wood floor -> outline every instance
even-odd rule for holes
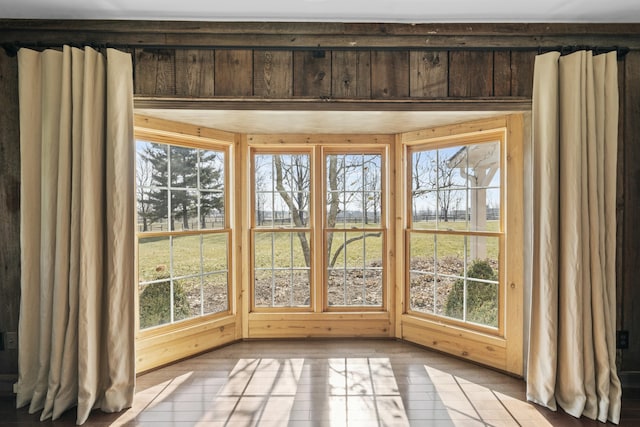
[[[345,340],[253,341],[239,343],[139,376],[133,408],[115,415],[95,411],[85,426],[197,426],[220,427],[260,426],[497,426],[601,426],[605,425],[588,419],[576,419],[563,413],[556,413],[526,402],[524,381],[406,343],[396,341],[351,339]],[[13,399],[0,400],[0,425],[7,426],[72,426],[75,421],[75,411],[69,411],[57,422],[38,423],[38,414],[29,415],[25,409],[15,410]],[[640,426],[640,400],[624,399],[621,426]]]

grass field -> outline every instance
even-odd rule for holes
[[[221,300],[219,294],[224,293],[227,274],[228,233],[216,233],[190,236],[175,236],[171,246],[169,237],[142,238],[139,242],[139,271],[140,293],[147,287],[144,283],[182,277],[176,281],[186,294],[189,307],[181,316],[191,317],[200,314],[201,304],[206,312],[226,309],[227,299]],[[278,292],[274,297],[278,305],[288,305],[291,300],[296,305],[303,305],[308,298],[309,280],[300,280],[305,283],[293,283],[291,279],[281,282],[278,286],[285,289],[275,289],[263,283],[273,268],[299,272],[292,275],[283,271],[287,277],[308,277],[302,270],[308,268],[297,231],[283,231],[259,230],[254,233],[255,267],[261,271],[256,277],[260,283],[256,283],[256,289],[263,289],[265,293]],[[472,239],[480,239],[478,245],[486,249],[480,258],[487,258],[497,265],[499,237],[475,237],[418,232],[410,233],[410,253],[412,270],[433,272],[433,262],[425,264],[424,260],[430,258],[447,264],[447,274],[464,276],[463,260],[465,256],[470,264]],[[345,230],[334,232],[331,251],[328,257],[331,261],[336,253],[334,269],[349,268],[367,270],[380,267],[383,253],[383,235],[376,236],[373,232]],[[446,229],[460,231],[466,228],[465,222],[439,223],[440,231],[446,224]],[[418,230],[431,230],[435,228],[435,222],[416,222],[413,227]],[[498,231],[498,221],[489,221],[487,225],[487,231]],[[373,293],[366,297],[368,303],[378,304],[378,297]],[[270,296],[261,295],[261,304],[269,305]],[[347,278],[348,285],[355,285],[354,278]],[[311,246],[310,233],[303,234]],[[348,297],[349,301],[357,301],[357,297]],[[332,280],[331,292],[337,287]],[[359,292],[360,286],[355,286],[353,292]],[[292,292],[294,288],[300,288],[301,292]],[[290,295],[304,293],[304,297]],[[345,240],[351,242],[343,247]],[[440,273],[446,269],[438,267]],[[200,274],[205,276],[201,283]],[[366,232],[367,238],[361,238]],[[338,295],[336,301],[342,300]]]

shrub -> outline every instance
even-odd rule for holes
[[[467,281],[467,321],[495,327],[498,327],[498,304],[497,285]],[[459,319],[463,319],[464,279],[458,279],[455,283],[447,298],[445,312],[447,316]],[[467,272],[467,279],[479,279],[497,281],[497,276],[490,264],[488,260],[474,260]]]
[[[167,323],[171,321],[170,308],[171,302],[169,282],[160,282],[147,285],[140,294],[139,303],[140,329],[151,327]],[[174,282],[173,288],[174,292],[174,320],[180,320],[189,317],[190,311],[187,296],[183,286],[178,282]]]

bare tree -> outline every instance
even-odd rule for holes
[[[275,174],[274,180],[275,187],[280,197],[289,210],[293,224],[300,229],[308,226],[308,217],[305,213],[309,210],[309,194],[311,181],[310,170],[304,155],[286,155],[286,162],[283,155],[273,155],[273,162]],[[357,167],[363,168],[363,162],[346,163],[344,156],[330,155],[327,158],[327,202],[326,224],[327,228],[335,228],[337,224],[339,215],[342,211],[341,204],[347,205],[352,199],[353,195],[345,196],[346,192],[340,192],[340,185],[344,185],[344,176],[347,171]],[[329,263],[329,268],[334,266],[338,256],[348,244],[373,236],[381,236],[377,233],[367,233],[347,240],[338,247]],[[306,265],[311,266],[311,254],[310,245],[306,232],[297,232]],[[333,238],[334,232],[327,235],[327,254],[332,254]],[[359,184],[361,194],[364,186],[364,176]],[[256,177],[257,181],[262,178]]]
[[[281,155],[274,155],[274,163],[276,175],[275,180],[276,188],[280,196],[288,207],[295,227],[306,227],[307,223],[304,213],[309,204],[310,171],[302,156],[289,156],[292,160],[290,164],[283,163]],[[311,262],[310,255],[310,246],[305,232],[298,232],[297,235],[301,245],[306,265],[310,266]],[[290,193],[285,187],[285,181],[289,184],[292,190]]]
[[[443,158],[445,159],[438,159],[436,170],[437,175],[438,199],[439,207],[440,205],[441,218],[444,222],[448,222],[452,207],[458,206],[461,201],[461,196],[452,188],[456,185],[455,178],[455,172],[462,160],[453,161],[452,165],[452,159]]]
[[[138,205],[137,211],[139,219],[141,219],[143,224],[143,232],[148,232],[149,222],[153,220],[154,214],[153,209],[153,205],[150,198],[150,186],[152,185],[153,175],[153,165],[150,160],[143,156],[138,156],[136,167],[136,189]]]
[[[437,205],[439,209],[439,213],[438,217],[445,222],[449,221],[452,208],[457,206],[461,203],[461,198],[455,190],[455,173],[462,160],[454,160],[452,165],[452,158],[440,158],[435,150],[419,151],[413,153],[412,164],[412,199],[414,215],[414,220],[417,213],[416,200],[421,196],[437,190]]]

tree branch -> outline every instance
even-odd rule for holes
[[[338,256],[347,245],[356,241],[364,239],[368,237],[380,237],[382,232],[377,232],[375,233],[364,233],[363,235],[355,237],[348,239],[337,248],[336,252],[332,258],[330,263],[330,267],[334,266]]]

